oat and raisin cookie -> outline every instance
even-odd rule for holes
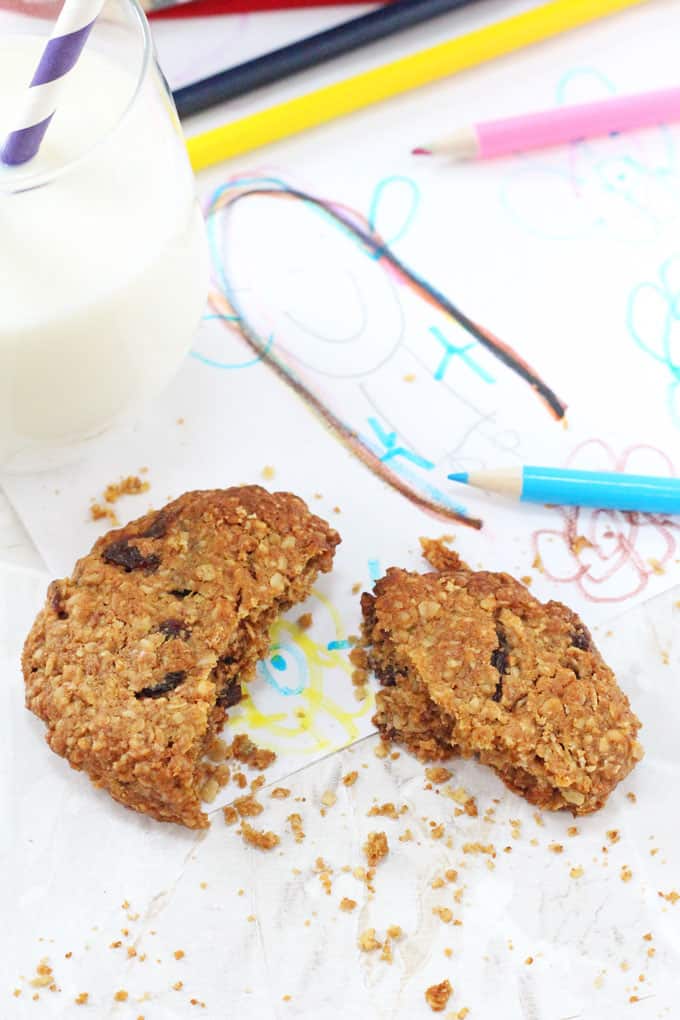
[[[492,767],[509,787],[537,806],[553,810],[568,807],[577,815],[600,809],[617,783],[625,777],[643,755],[637,736],[640,724],[609,668],[604,662],[578,616],[559,602],[541,603],[508,574],[472,571],[439,542],[421,540],[425,556],[438,572],[420,575],[392,567],[375,585],[373,594],[363,594],[364,635],[370,664],[381,684],[374,722],[385,737],[402,741],[422,760],[438,760],[454,755],[473,756]]]
[[[267,652],[269,626],[279,613],[307,596],[318,573],[330,571],[339,535],[294,495],[248,486],[223,490],[189,492],[166,506],[98,539],[91,552],[77,563],[72,578],[55,581],[26,641],[23,659],[27,706],[47,723],[49,746],[122,803],[156,818],[201,829],[209,823],[199,804],[198,769],[203,751],[226,716],[225,709],[240,699],[242,683],[252,677],[257,660]]]

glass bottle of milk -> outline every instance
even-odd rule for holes
[[[71,72],[38,155],[26,165],[12,168],[0,164],[0,471],[30,470],[70,460],[123,414],[163,389],[182,361],[204,309],[208,285],[208,259],[203,220],[195,197],[194,183],[172,99],[157,64],[146,20],[135,0],[109,0],[76,66]],[[8,133],[62,3],[51,0],[0,0],[0,139]]]

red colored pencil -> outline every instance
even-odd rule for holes
[[[360,0],[190,0],[169,6],[158,8],[147,12],[149,18],[155,20],[232,14],[322,7],[356,5]],[[382,2],[392,2],[392,0],[382,0]]]

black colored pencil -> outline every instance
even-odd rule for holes
[[[181,119],[236,97],[281,80],[401,31],[472,3],[475,0],[396,0],[384,7],[258,57],[176,90],[173,96]]]

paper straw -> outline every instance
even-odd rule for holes
[[[23,109],[14,122],[14,129],[8,137],[0,153],[0,157],[6,165],[20,165],[32,159],[37,153],[56,109],[61,89],[77,62],[91,30],[104,4],[104,0],[66,0],[42,55],[27,92]]]

